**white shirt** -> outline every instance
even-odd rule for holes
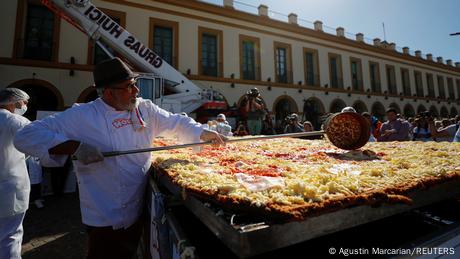
[[[451,142],[453,141],[457,131],[457,125],[455,124],[453,124],[446,127],[441,128],[437,131],[442,131],[446,130],[448,132],[449,136],[447,137],[437,137],[436,140],[438,142],[442,142],[444,141]]]
[[[369,142],[376,142],[376,139],[372,133],[371,133],[369,138],[368,141]]]
[[[32,123],[19,132],[15,140],[15,145],[20,149],[40,158],[42,165],[62,165],[65,161],[65,156],[49,155],[48,149],[68,140],[75,140],[99,147],[102,152],[138,149],[151,147],[154,138],[164,132],[178,136],[181,142],[197,142],[202,132],[200,125],[188,117],[172,114],[156,106],[149,100],[139,99],[139,108],[147,127],[140,131],[134,131],[129,112],[125,111],[117,111],[99,98],[92,102],[75,106],[59,114]],[[147,173],[151,165],[151,152],[109,157],[100,162],[85,165],[78,161],[74,162],[79,188],[82,217],[83,223],[92,226],[111,226],[115,229],[126,228],[133,224],[138,218],[143,206],[143,199],[148,179]]]
[[[31,184],[40,184],[42,181],[43,177],[43,171],[40,162],[39,158],[31,156],[26,160],[26,163],[28,170],[30,181]]]
[[[229,122],[218,122],[216,126],[215,132],[216,131],[221,134],[225,136],[231,136],[233,135],[231,131],[232,128],[231,127],[228,123]]]
[[[453,142],[460,142],[460,127],[459,127],[455,135]]]
[[[25,155],[16,149],[13,144],[14,137],[17,131],[29,123],[30,121],[24,117],[13,113],[5,109],[0,109],[0,165],[0,217],[7,217],[23,213],[27,210],[29,201],[30,184],[25,161]]]
[[[430,129],[422,128],[415,127],[413,130],[413,136],[415,136],[417,137],[413,140],[420,141],[424,141],[424,142],[428,141],[432,141],[432,138],[430,137],[421,137],[422,135],[425,136],[429,135],[431,132],[428,130]]]

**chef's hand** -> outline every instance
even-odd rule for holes
[[[86,165],[104,160],[104,157],[99,148],[82,142],[77,149],[73,155],[77,160]]]
[[[222,135],[215,131],[209,130],[204,129],[201,135],[200,134],[200,139],[204,141],[210,141],[217,145],[225,145],[225,141],[228,139],[226,137]]]

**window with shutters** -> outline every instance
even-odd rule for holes
[[[356,91],[363,91],[363,87],[362,72],[361,60],[357,58],[352,58],[354,57],[350,58],[350,63],[351,79],[352,89]]]
[[[393,95],[397,95],[398,94],[397,89],[396,79],[395,70],[394,66],[388,65],[386,65],[386,73],[388,88],[388,92]]]
[[[414,71],[414,78],[416,89],[416,93],[418,97],[424,97],[424,93],[422,77],[422,73],[418,71]]]
[[[381,81],[380,76],[379,63],[373,62],[369,62],[369,71],[370,75],[371,91],[374,93],[380,93],[381,91]]]
[[[58,17],[46,7],[37,0],[18,0],[18,14],[16,18],[16,26],[15,39],[13,53],[13,57],[17,58],[34,60],[49,61],[57,61],[58,59],[59,38],[60,22],[60,18]]]
[[[158,55],[165,61],[173,67],[178,68],[178,45],[179,41],[178,28],[178,22],[154,18],[150,18],[150,26],[149,47]]]
[[[223,72],[223,36],[222,31],[199,27],[199,74],[201,75],[218,77],[222,76]]]
[[[288,44],[277,42],[274,43],[275,65],[275,81],[279,83],[292,83],[292,67],[291,50],[291,46]]]
[[[454,100],[455,100],[455,94],[454,87],[454,83],[452,78],[447,78],[447,88],[449,96],[449,99]]]
[[[330,80],[330,87],[335,88],[343,88],[342,67],[341,56],[337,54],[329,53],[329,60]]]
[[[446,98],[445,91],[444,79],[443,76],[437,76],[438,88],[439,96],[441,99],[445,99]]]
[[[407,69],[401,68],[401,77],[403,89],[403,94],[406,96],[411,96],[411,90],[409,74],[409,70]]]
[[[257,38],[244,35],[239,36],[240,45],[239,43],[240,51],[240,78],[246,80],[260,80],[261,76],[260,75],[260,40]]]
[[[428,74],[427,72],[426,76],[427,84],[428,93],[428,97],[433,98],[435,98],[435,94],[434,79],[432,74]]]
[[[318,52],[316,49],[312,49],[304,48],[304,57],[305,75],[305,79],[306,85],[311,86],[320,86],[319,62],[318,57]]]

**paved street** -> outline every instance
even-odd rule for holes
[[[74,193],[70,194],[66,194],[60,197],[53,197],[49,196],[45,197],[45,208],[41,209],[37,209],[34,205],[31,204],[24,221],[24,237],[22,251],[24,259],[32,258],[37,259],[66,258],[84,258],[86,253],[86,235],[84,227],[81,222],[81,218],[79,206],[78,195]]]

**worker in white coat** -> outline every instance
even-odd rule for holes
[[[14,147],[13,142],[14,137],[17,131],[31,122],[22,116],[27,109],[27,105],[29,97],[24,91],[16,88],[8,88],[0,91],[0,174],[0,259],[12,259],[21,258],[21,246],[23,234],[23,229],[22,224],[29,202],[30,184],[25,161],[25,155]]]
[[[228,137],[233,135],[231,127],[226,119],[226,116],[223,114],[218,114],[216,120],[216,131],[222,135],[223,135]]]
[[[190,118],[165,111],[148,100],[136,97],[140,89],[136,86],[135,75],[118,57],[96,65],[93,74],[96,88],[102,97],[88,103],[75,106],[63,112],[32,123],[24,128],[16,135],[15,144],[18,149],[40,158],[43,166],[59,166],[63,164],[67,155],[72,155],[77,159],[74,163],[78,181],[82,219],[88,230],[88,258],[131,258],[137,247],[141,232],[141,223],[140,216],[144,205],[143,199],[148,179],[148,171],[151,165],[151,153],[141,153],[104,158],[101,152],[148,148],[156,136],[166,132],[177,135],[182,142],[212,141],[218,144],[224,144],[224,137],[216,132],[202,129],[201,125]]]

